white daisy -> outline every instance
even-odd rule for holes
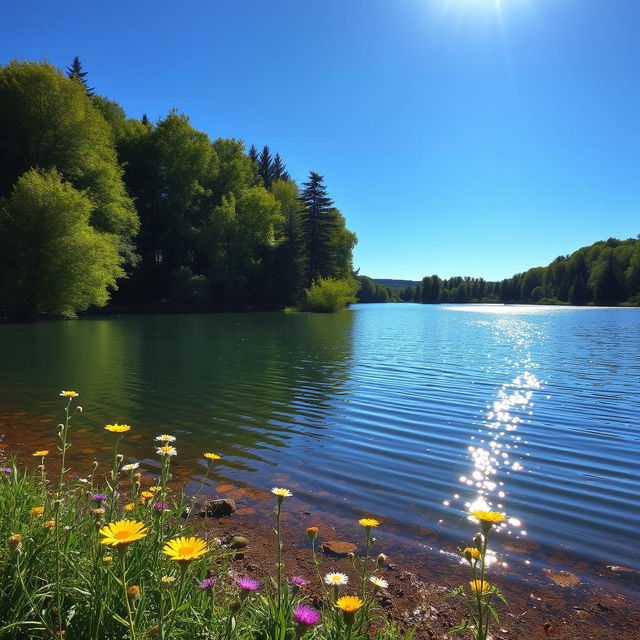
[[[171,443],[175,441],[176,439],[175,437],[170,435],[164,434],[163,434],[156,437],[155,438],[156,441],[166,443]]]
[[[369,579],[372,584],[381,589],[385,589],[389,586],[387,581],[381,578],[375,576],[371,576]]]
[[[122,471],[127,472],[133,471],[139,467],[139,463],[132,463],[125,465],[122,467]]]
[[[275,487],[273,488],[272,488],[271,492],[275,495],[282,498],[287,497],[292,497],[292,494],[288,489]]]
[[[176,447],[166,445],[162,447],[157,447],[156,450],[157,453],[162,456],[175,456],[177,453]]]
[[[343,573],[327,573],[324,578],[324,582],[328,585],[337,586],[345,586],[348,582],[348,576]]]

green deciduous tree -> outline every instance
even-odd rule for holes
[[[9,198],[4,200],[0,209],[0,310],[8,317],[31,318],[43,315],[71,315],[92,305],[104,306],[109,297],[109,290],[116,287],[116,279],[124,275],[118,250],[118,236],[96,230],[90,223],[94,205],[88,195],[77,190],[55,170],[29,170],[19,178]]]

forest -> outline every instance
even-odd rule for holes
[[[394,287],[377,282],[365,276],[359,276],[360,286],[357,299],[361,302],[413,302],[433,304],[444,303],[518,303],[614,306],[620,305],[640,306],[640,236],[635,239],[620,240],[612,238],[579,249],[567,256],[559,256],[547,267],[536,267],[499,282],[486,281],[481,278],[457,277],[442,279],[438,275],[426,276],[417,286]]]
[[[47,63],[13,61],[0,69],[0,318],[9,319],[73,316],[79,311],[110,305],[110,309],[201,311],[300,308],[331,311],[354,301],[357,282],[353,275],[352,252],[357,236],[347,229],[345,219],[328,194],[322,174],[312,171],[301,185],[292,180],[280,155],[267,147],[246,149],[241,139],[213,139],[192,126],[188,117],[174,109],[154,124],[145,116],[129,118],[122,107],[89,86],[86,72],[77,56],[65,72]]]

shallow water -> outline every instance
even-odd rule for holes
[[[156,470],[151,437],[163,432],[177,435],[177,469],[197,480],[204,473],[203,450],[223,454],[206,482],[265,487],[287,483],[307,508],[352,517],[370,513],[385,520],[386,529],[419,545],[424,527],[434,530],[439,539],[462,544],[475,532],[465,513],[471,505],[486,505],[505,511],[511,519],[503,528],[502,539],[517,538],[556,556],[640,569],[637,541],[640,528],[637,482],[640,460],[640,310],[517,306],[360,305],[335,315],[265,314],[130,316],[0,327],[0,408],[5,426],[28,424],[31,442],[53,443],[53,423],[39,422],[60,415],[59,389],[78,389],[84,412],[75,423],[74,464],[86,467],[113,442],[102,428],[106,422],[123,421],[135,427],[123,441],[126,455]]]

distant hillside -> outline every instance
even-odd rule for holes
[[[389,287],[396,288],[405,288],[408,286],[415,286],[421,283],[418,281],[409,280],[387,279],[382,279],[372,278],[375,283],[384,285]]]

